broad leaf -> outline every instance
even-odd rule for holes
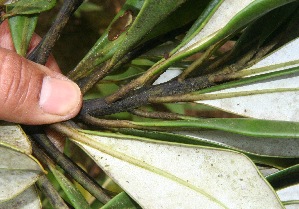
[[[175,207],[185,208],[283,208],[275,193],[263,178],[254,165],[248,158],[241,154],[234,152],[217,149],[212,149],[196,146],[189,146],[167,143],[157,143],[152,141],[142,142],[133,140],[119,139],[88,135],[85,139],[85,143],[80,139],[80,144],[91,157],[134,199],[144,208],[177,208]]]
[[[0,203],[0,208],[3,209],[14,209],[12,208],[21,209],[41,209],[41,203],[38,195],[36,190],[34,186],[31,186],[31,187],[27,189],[23,192],[14,198],[10,200]]]
[[[1,122],[0,125],[0,144],[4,145],[5,146],[20,150],[21,151],[29,155],[32,153],[32,149],[31,144],[27,136],[19,125],[14,124],[5,122]]]
[[[36,183],[35,182],[43,172],[41,166],[31,157],[26,154],[16,150],[0,145],[0,202],[6,201],[15,197],[33,184]]]
[[[294,121],[299,121],[299,106],[296,104],[299,99],[299,89],[298,85],[299,79],[299,73],[293,73],[291,74],[267,79],[261,82],[256,82],[238,87],[228,88],[230,83],[226,84],[226,89],[209,93],[208,96],[218,95],[212,100],[199,101],[197,102],[205,104],[244,116],[262,119]],[[265,73],[268,71],[272,72],[277,71],[284,72],[291,68],[299,67],[299,52],[298,47],[299,43],[299,39],[296,39],[271,54],[253,66],[240,72],[246,74],[251,72],[251,76]]]

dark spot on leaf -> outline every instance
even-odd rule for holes
[[[110,29],[108,33],[108,39],[109,41],[113,41],[117,39],[128,27],[132,22],[133,20],[133,16],[131,11],[129,10],[128,10],[121,16],[112,24]]]

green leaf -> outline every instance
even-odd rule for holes
[[[224,0],[213,0],[209,2],[209,4],[201,14],[189,30],[182,41],[171,53],[173,53],[175,52],[190,41],[200,32],[210,19],[217,10]]]
[[[144,208],[174,208],[179,205],[182,208],[240,208],[245,205],[249,208],[283,208],[275,193],[263,178],[254,165],[248,158],[241,154],[234,152],[197,146],[189,146],[167,143],[159,143],[151,141],[140,141],[125,139],[117,139],[109,137],[105,137],[86,135],[86,138],[77,136],[75,139],[84,149],[99,165],[109,175],[134,199]]]
[[[295,185],[299,183],[299,179],[297,177],[299,170],[299,164],[298,164],[296,165],[295,165],[277,172],[269,175],[266,178],[269,183],[277,190],[279,190],[290,186]]]
[[[271,38],[277,32],[286,29],[283,26],[288,24],[291,21],[288,19],[294,15],[294,11],[296,11],[298,7],[298,2],[296,1],[289,4],[280,7],[266,14],[249,25],[244,31],[241,36],[238,40],[233,50],[235,55],[244,52],[244,53],[248,52],[248,46],[251,50],[254,46],[256,50]]]
[[[127,32],[126,31],[125,37],[117,51],[112,58],[110,64],[112,65],[116,64],[119,60],[143,39],[154,27],[156,25],[168,16],[172,12],[176,10],[180,5],[187,0],[165,0],[161,1],[153,0],[145,0],[145,1],[139,13]]]
[[[87,75],[97,66],[111,58],[119,46],[123,39],[124,35],[122,30],[118,30],[118,34],[113,27],[115,25],[117,25],[117,23],[127,11],[132,11],[133,14],[136,15],[138,14],[144,2],[143,0],[127,0],[120,10],[111,22],[110,24],[102,35],[90,50],[85,56],[78,64],[68,77],[70,77],[75,80],[83,77]],[[108,38],[110,31],[114,31],[114,34],[118,35],[117,38],[112,41]]]
[[[10,17],[9,20],[10,31],[11,31],[13,42],[17,53],[22,56],[25,57],[27,53],[30,42],[36,26],[38,18],[38,16],[36,15],[27,16],[23,15],[17,15],[19,16]]]
[[[121,192],[112,199],[106,204],[102,207],[100,208],[103,209],[140,209],[140,205],[139,207],[125,192]]]
[[[27,189],[23,192],[14,198],[8,201],[2,202],[0,204],[0,208],[3,209],[14,209],[12,208],[19,209],[40,209],[42,208],[41,203],[39,197],[35,188],[35,186],[31,186],[31,187]]]
[[[20,15],[24,15],[40,13],[51,9],[52,8],[56,5],[56,0],[20,0],[13,3],[7,5],[7,12],[3,15],[1,16],[2,20],[7,18],[11,16]]]
[[[121,10],[116,16],[110,24],[105,32],[90,51],[80,63],[76,67],[76,68],[72,74],[72,76],[74,72],[85,71],[85,73],[80,73],[72,78],[77,79],[91,72],[95,67],[106,61],[112,57],[116,51],[120,50],[122,46],[126,46],[121,43],[132,36],[127,37],[126,33],[123,33],[131,27],[129,23],[122,20],[128,13],[128,11],[133,11],[130,13],[133,17],[138,16],[141,9],[144,1],[128,0],[124,5]],[[138,45],[149,40],[178,28],[182,27],[196,19],[197,17],[205,7],[208,2],[207,0],[199,2],[196,0],[188,0],[179,7],[172,13],[156,25],[153,25],[151,31],[150,29],[143,39],[135,43]],[[127,24],[129,24],[127,27],[123,27]]]
[[[297,122],[278,121],[264,120],[244,118],[208,118],[206,119],[188,120],[168,121],[142,122],[131,122],[134,124],[143,127],[160,127],[176,129],[195,129],[193,130],[208,129],[219,130],[234,133],[250,136],[262,137],[283,138],[299,138],[299,123]]]
[[[299,158],[299,154],[296,148],[299,144],[298,139],[290,138],[271,138],[253,137],[241,135],[234,134],[222,131],[183,131],[178,134],[184,135],[195,138],[198,140],[206,142],[216,142],[217,144],[230,146],[240,150],[260,155],[269,156],[284,157],[288,157]]]
[[[147,41],[153,38],[155,38],[161,35],[166,33],[171,32],[184,26],[188,25],[198,18],[198,15],[202,13],[210,2],[209,0],[204,0],[200,1],[196,0],[187,0],[182,4],[173,12],[156,25],[154,27],[145,37],[142,41],[143,42]]]
[[[65,177],[60,171],[56,169],[53,165],[49,164],[50,171],[52,172],[59,184],[69,199],[75,209],[90,209],[90,207],[78,189],[74,186],[70,180]]]
[[[30,156],[24,153],[17,150],[13,149],[0,145],[0,182],[1,180],[0,189],[0,202],[6,201],[11,199],[15,197],[26,189],[33,185],[37,180],[39,176],[43,174],[43,170],[39,164]]]

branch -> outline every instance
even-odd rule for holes
[[[100,186],[92,178],[88,176],[88,174],[75,164],[66,156],[57,149],[47,137],[46,135],[37,133],[34,133],[30,135],[38,145],[40,145],[46,152],[49,157],[53,160],[80,184],[95,197],[103,203],[109,202],[110,198],[111,197],[108,197]]]
[[[108,115],[120,112],[126,111],[130,111],[136,108],[144,105],[149,104],[151,99],[157,97],[163,97],[176,95],[180,95],[200,90],[205,88],[210,87],[222,82],[227,81],[232,79],[234,74],[233,72],[222,72],[213,74],[200,76],[195,78],[188,78],[181,82],[174,80],[154,86],[150,87],[144,87],[140,89],[135,91],[130,95],[121,100],[108,104],[104,98],[89,100],[85,101],[83,105],[82,109],[79,115],[82,117],[85,115],[100,116]]]
[[[40,64],[45,64],[51,52],[51,51],[59,37],[63,29],[64,28],[73,12],[78,8],[83,1],[84,0],[65,0],[56,18],[51,27],[47,33],[41,41],[27,57],[30,60]]]

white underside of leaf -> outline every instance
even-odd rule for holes
[[[198,102],[222,109],[226,111],[238,114],[243,116],[252,117],[260,119],[280,120],[289,121],[299,121],[299,107],[298,103],[299,99],[299,73],[252,84],[246,85],[239,87],[230,88],[210,93],[218,96],[223,95],[228,93],[237,95],[235,96],[227,96],[227,98],[217,99],[213,100],[199,101]],[[274,65],[299,61],[299,39],[291,42],[265,58],[255,65],[250,68],[251,70],[254,69]],[[298,64],[292,64],[284,67],[280,67],[271,71],[282,70],[298,66]],[[247,69],[243,71],[248,71],[250,69]],[[265,90],[269,92],[265,94]],[[268,91],[272,89],[272,93]]]
[[[14,148],[24,152],[28,154],[31,154],[32,152],[32,148],[30,143],[26,135],[20,126],[15,124],[3,122],[1,122],[0,125],[0,144]]]
[[[23,192],[14,198],[8,201],[0,203],[0,209],[41,209],[41,204],[35,188],[36,187],[32,186],[31,187],[27,189]]]
[[[211,209],[218,208],[271,208],[273,209],[282,207],[276,195],[264,180],[251,161],[243,155],[237,153],[215,149],[210,149],[199,147],[191,147],[175,145],[119,139],[88,135],[91,138],[106,146],[110,149],[122,154],[122,159],[111,156],[89,146],[81,144],[83,148],[101,167],[114,180],[134,199],[144,208],[148,208],[152,209],[159,208],[207,208]],[[137,160],[146,167],[130,163],[130,159]]]
[[[193,49],[192,44],[193,46],[196,42],[196,46],[198,46],[206,42],[207,41],[225,26],[233,17],[251,3],[255,1],[256,0],[224,0],[222,4],[220,5],[218,9],[205,26],[194,38],[178,51],[180,52],[185,50],[189,50]]]
[[[5,201],[13,198],[17,195],[21,193],[35,183],[35,182],[42,173],[43,172],[39,164],[26,154],[11,149],[6,147],[0,146],[0,202]]]
[[[210,141],[242,150],[253,153],[261,155],[275,156],[286,157],[299,157],[299,155],[297,147],[299,146],[299,142],[297,139],[273,138],[263,138],[240,135],[222,131],[190,131],[186,132],[179,132],[179,134],[196,138],[200,140],[206,141]]]

